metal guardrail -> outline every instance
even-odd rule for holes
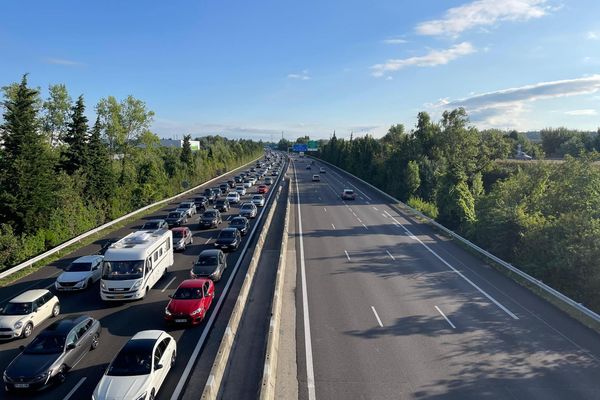
[[[338,167],[328,162],[318,158],[314,158],[350,176],[373,189],[393,202],[402,206],[403,208],[444,232],[451,237],[458,240],[479,253],[490,259],[499,265],[516,274],[538,288],[581,313],[592,319],[596,322],[600,323],[600,315],[539,280],[522,271],[518,268],[494,255],[440,224],[434,220],[418,211],[369,183]]]
[[[0,280],[34,264],[80,241],[85,238],[126,219],[161,204],[167,203],[175,199],[190,193],[205,185],[222,178],[230,173],[244,168],[261,158],[262,156],[231,171],[225,173],[200,184],[192,188],[173,196],[148,205],[95,228],[71,239],[43,253],[15,266],[8,269],[0,273]]]

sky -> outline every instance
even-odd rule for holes
[[[474,126],[481,128],[517,129],[523,131],[562,126],[595,131],[600,125],[600,0],[295,0],[98,1],[36,0],[25,2],[3,2],[0,6],[0,86],[17,81],[28,72],[31,85],[40,87],[45,96],[49,84],[65,83],[73,99],[83,93],[92,119],[97,100],[111,95],[123,100],[129,94],[144,101],[155,114],[152,131],[164,138],[218,134],[230,137],[275,140],[308,135],[312,138],[345,137],[367,134],[382,136],[392,124],[402,123],[409,129],[413,129],[418,111],[426,111],[437,119],[446,108],[465,107]]]

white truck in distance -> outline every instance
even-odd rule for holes
[[[168,230],[159,230],[154,232],[142,231],[133,232],[110,246],[104,256],[100,289],[101,299],[105,301],[118,301],[143,299],[146,294],[167,271],[174,263],[172,236],[172,232]]]

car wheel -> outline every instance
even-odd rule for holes
[[[60,304],[58,303],[56,303],[53,308],[52,311],[52,317],[55,317],[59,315],[60,311]]]
[[[96,332],[92,338],[91,345],[91,347],[90,345],[91,350],[95,350],[98,346],[99,342],[99,334],[97,333]]]
[[[91,278],[87,281],[86,285],[85,289],[86,289],[92,286],[93,284],[93,280]]]
[[[59,384],[61,384],[65,382],[66,378],[66,368],[63,364],[63,366],[61,366],[55,377],[56,382]]]
[[[27,323],[23,329],[22,333],[22,337],[24,338],[28,338],[32,333],[33,329],[33,325],[30,321],[29,323]]]

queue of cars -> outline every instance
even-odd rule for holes
[[[108,241],[102,246],[101,254],[78,257],[59,275],[54,284],[56,291],[73,291],[89,289],[94,283],[100,281],[100,298],[105,301],[119,301],[143,299],[148,292],[174,263],[173,251],[184,250],[194,242],[192,231],[186,224],[194,215],[199,214],[198,223],[200,227],[218,227],[224,222],[220,212],[230,211],[230,200],[220,197],[235,186],[235,178],[215,188],[205,190],[203,195],[181,203],[164,218],[149,220],[138,230],[116,241]],[[99,345],[102,331],[99,321],[87,315],[76,315],[57,320],[37,335],[13,360],[4,371],[3,378],[6,391],[39,390],[56,383],[64,382],[66,373]],[[190,270],[190,279],[183,280],[169,299],[162,316],[166,324],[180,324],[197,325],[205,318],[215,296],[215,282],[221,279],[227,267],[227,259],[225,252],[238,250],[244,235],[249,232],[249,219],[256,218],[258,209],[266,204],[264,192],[255,194],[240,206],[239,215],[232,218],[228,227],[220,230],[212,248],[201,251]],[[92,399],[153,399],[176,360],[177,346],[175,339],[163,330],[140,331],[130,339],[115,356],[106,369],[93,394]],[[60,302],[57,296],[45,288],[26,291],[12,299],[0,309],[0,339],[28,338],[43,322],[60,314]],[[264,164],[258,162],[254,172],[249,171],[241,177],[253,186],[257,183]],[[237,197],[233,203],[241,203],[240,192],[234,191]]]

